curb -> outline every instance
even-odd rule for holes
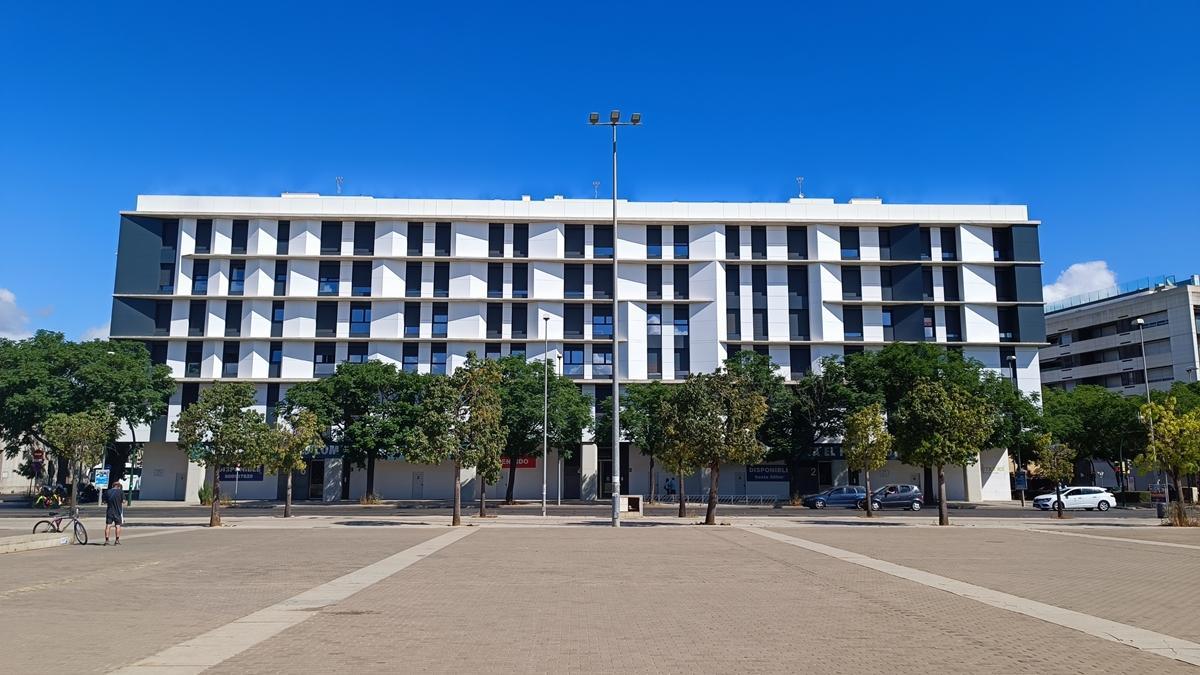
[[[22,535],[0,538],[0,554],[13,553],[52,547],[72,543],[72,534],[65,533],[47,533]]]

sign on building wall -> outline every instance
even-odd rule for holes
[[[777,482],[781,481],[785,482],[789,480],[788,471],[786,465],[766,464],[759,464],[747,466],[747,481],[752,482]]]
[[[519,469],[536,468],[536,457],[518,457],[517,468]],[[510,468],[511,464],[510,458],[507,456],[502,456],[502,469],[507,470]]]
[[[219,480],[223,482],[226,481],[264,481],[264,469],[261,465],[256,468],[242,467],[222,467],[219,473]]]

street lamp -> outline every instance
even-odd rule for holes
[[[541,514],[543,518],[547,516],[547,460],[548,438],[548,379],[550,359],[550,355],[548,326],[550,318],[547,314],[543,319],[544,353],[544,417],[543,421],[542,496]]]
[[[1148,368],[1146,360],[1144,334],[1145,320],[1141,317],[1134,319],[1134,323],[1138,326],[1142,360],[1144,385],[1145,396],[1147,404],[1151,404],[1151,399],[1150,386],[1148,376]],[[1160,479],[1163,485],[1164,491],[1164,513],[1169,509],[1170,501],[1169,489],[1166,483],[1166,476],[1160,472]],[[1149,441],[1152,448],[1154,441],[1154,425],[1152,415],[1148,409],[1147,422],[1148,420]]]
[[[1017,360],[1015,355],[1009,354],[1006,359],[1010,369],[1012,385],[1019,396],[1020,392],[1017,376]],[[1023,467],[1020,454],[1020,439],[1016,439],[1014,444],[1017,455],[1017,469],[1018,477],[1020,477]],[[1025,506],[1025,490],[1023,486],[1019,491],[1020,497],[1020,504],[1023,509]]]
[[[618,248],[619,241],[617,211],[617,131],[619,126],[638,126],[641,122],[641,113],[633,113],[627,122],[621,122],[620,110],[611,110],[608,122],[601,123],[599,113],[595,112],[590,113],[588,119],[591,126],[606,125],[612,127],[612,197],[613,263],[612,352],[612,408],[613,412],[612,451],[612,527],[620,527],[620,502],[621,468],[619,444],[620,431],[619,384],[619,293]]]
[[[557,459],[557,506],[562,506],[563,474],[563,457],[562,459],[561,449],[556,453]],[[556,376],[562,374],[563,355],[560,351],[557,355],[557,364],[555,372]]]

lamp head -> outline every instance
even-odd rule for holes
[[[631,115],[630,121],[632,125],[638,125],[641,123],[641,119],[642,115],[638,112],[636,112]]]
[[[620,110],[612,110],[610,113],[610,123],[614,124],[619,123],[620,117]]]
[[[599,118],[599,112],[590,112],[588,118],[589,124],[594,125],[598,124]]]
[[[1139,317],[1134,320],[1134,324],[1140,327],[1144,325],[1144,323],[1145,323],[1143,318]]]

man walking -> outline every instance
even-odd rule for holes
[[[121,528],[123,523],[123,515],[124,497],[120,481],[118,480],[107,491],[105,495],[106,511],[106,521],[104,533],[105,537],[105,547],[109,542],[109,528],[113,527],[115,531],[115,545],[120,545]]]

